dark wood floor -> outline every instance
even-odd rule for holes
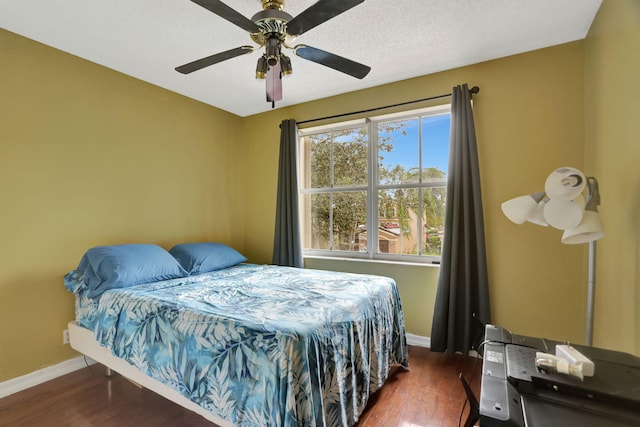
[[[93,365],[24,391],[0,399],[0,427],[24,426],[35,427],[59,426],[80,427],[92,426],[109,427],[133,426],[137,427],[158,426],[213,427],[213,424],[150,391],[139,388],[120,376],[105,377],[103,368],[99,365]],[[450,356],[419,347],[409,347],[411,370],[395,369],[383,388],[371,397],[369,404],[356,427],[379,427],[458,426],[465,399],[465,394],[458,377],[461,371],[470,382],[475,394],[479,396],[481,360],[456,355]],[[467,404],[461,418],[463,424],[468,410]]]

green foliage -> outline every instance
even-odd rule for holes
[[[440,256],[442,252],[442,240],[439,234],[437,229],[433,228],[426,231],[425,237],[425,241],[424,254],[429,255]]]

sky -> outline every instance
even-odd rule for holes
[[[446,114],[436,116],[422,117],[423,155],[423,168],[435,167],[447,173],[448,165],[450,121],[450,115]],[[407,169],[413,167],[418,167],[418,159],[419,123],[418,119],[406,120],[407,126],[391,134],[395,140],[394,149],[390,152],[383,152],[384,164],[401,164]],[[407,134],[403,135],[403,131]]]

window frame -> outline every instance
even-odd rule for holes
[[[379,239],[378,221],[379,207],[379,192],[383,190],[404,188],[417,190],[421,192],[425,189],[434,188],[443,188],[446,192],[449,173],[448,169],[445,179],[441,181],[422,182],[422,176],[418,182],[395,184],[379,184],[378,157],[378,135],[377,126],[382,123],[413,119],[447,114],[451,117],[451,103],[387,114],[299,129],[298,148],[298,192],[300,200],[299,213],[302,234],[308,232],[308,227],[304,220],[305,196],[316,194],[341,192],[366,191],[367,196],[366,217],[366,224],[367,230],[375,230],[373,239],[367,232],[367,244],[365,253],[359,252],[342,251],[335,249],[321,249],[303,248],[303,257],[317,257],[347,260],[361,260],[417,264],[440,264],[441,256],[427,255],[392,254],[379,252],[377,243]],[[366,126],[368,135],[367,154],[368,179],[366,185],[358,186],[334,186],[332,182],[329,187],[317,188],[304,188],[305,176],[311,172],[311,168],[305,164],[304,156],[302,148],[302,138],[309,135],[357,128],[359,126]],[[420,143],[419,150],[419,164],[421,168],[424,140],[422,134],[422,126],[419,126]],[[418,233],[418,245],[424,245],[424,233]],[[333,180],[333,163],[331,168],[331,182]],[[418,226],[423,226],[420,218]]]

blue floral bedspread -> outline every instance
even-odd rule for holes
[[[350,426],[356,423],[371,394],[382,386],[394,364],[409,368],[404,321],[398,290],[394,281],[384,277],[261,265],[242,264],[234,267],[210,273],[107,291],[96,299],[87,298],[81,273],[75,270],[65,275],[65,287],[76,295],[76,317],[81,325],[94,331],[95,338],[116,356],[124,359],[150,376],[175,389],[219,418],[240,426]]]

